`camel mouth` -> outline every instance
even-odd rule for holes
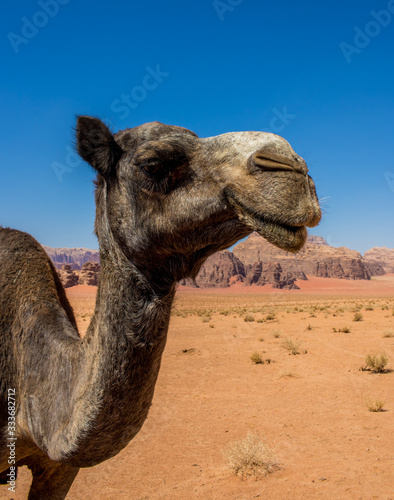
[[[244,205],[235,198],[233,194],[227,191],[226,196],[227,200],[237,214],[239,220],[254,231],[258,232],[262,236],[268,241],[279,248],[294,253],[298,252],[305,244],[307,237],[307,230],[304,224],[296,226],[287,224],[277,221],[275,221],[268,217],[258,213]]]

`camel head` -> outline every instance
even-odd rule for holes
[[[228,247],[254,230],[275,245],[287,251],[297,252],[306,241],[306,226],[313,227],[319,223],[321,215],[314,185],[304,160],[296,154],[286,140],[274,134],[258,132],[238,132],[203,138],[184,128],[153,122],[112,134],[105,124],[95,118],[80,116],[77,123],[77,148],[79,153],[98,173],[96,197],[96,231],[102,248],[115,244],[120,252],[142,270],[153,269],[169,269],[175,279],[195,275],[205,258],[217,251]]]

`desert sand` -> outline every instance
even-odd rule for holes
[[[147,420],[140,433],[118,456],[94,468],[81,470],[68,495],[69,500],[129,499],[133,500],[184,499],[375,499],[388,500],[394,498],[394,447],[393,442],[394,370],[394,275],[387,275],[368,281],[353,281],[318,278],[297,282],[301,290],[274,290],[268,286],[214,290],[181,289],[177,294],[166,348],[152,406]],[[280,463],[279,469],[265,476],[241,478],[228,469],[222,451],[231,443],[245,438],[249,432],[256,432],[274,452]],[[85,332],[94,308],[95,287],[79,286],[66,290],[75,311],[80,331]],[[389,356],[388,372],[379,374],[361,370],[367,354],[384,352]],[[18,478],[16,495],[8,496],[4,485],[0,490],[0,498],[26,499],[31,477],[29,471],[22,467]],[[384,412],[370,412],[366,400],[384,401]],[[288,338],[298,345],[299,354],[290,354],[282,344]],[[266,363],[254,365],[249,356],[258,351]],[[352,321],[356,311],[362,314],[362,321]]]

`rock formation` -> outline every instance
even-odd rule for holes
[[[88,262],[99,262],[99,251],[90,249],[82,248],[55,248],[44,246],[42,246],[51,259],[55,266],[58,270],[64,264],[69,264],[72,266],[71,269],[81,269],[83,265]]]
[[[375,264],[381,265],[386,273],[394,273],[394,249],[390,249],[386,247],[375,247],[365,252],[364,257],[365,260],[372,265],[377,265]]]
[[[233,252],[245,265],[251,265],[260,260],[264,262],[279,262],[284,272],[289,272],[298,279],[305,279],[305,275],[329,278],[354,279],[369,279],[374,275],[384,274],[384,270],[381,264],[365,260],[359,252],[343,247],[336,248],[329,245],[321,236],[309,236],[306,245],[295,255],[277,249],[256,233],[252,233],[249,238],[234,247]]]
[[[269,284],[273,285],[273,288],[282,288],[295,289],[300,288],[295,285],[296,278],[291,273],[283,272],[279,263],[272,263],[264,264],[260,261],[246,267],[232,252],[226,250],[217,253],[208,258],[202,267],[195,281],[189,280],[182,280],[180,285],[192,286],[202,288],[214,287],[219,288],[225,288],[239,283],[243,283],[247,286],[255,285],[262,286]]]
[[[306,244],[302,250],[295,255],[279,250],[256,233],[252,233],[247,239],[234,247],[233,252],[226,250],[215,254],[208,258],[202,267],[195,281],[189,279],[180,281],[180,285],[203,288],[215,287],[222,288],[241,283],[247,286],[258,286],[271,285],[275,288],[299,289],[295,280],[307,280],[307,275],[326,278],[359,279],[368,280],[373,276],[382,275],[388,272],[394,272],[394,249],[382,248],[373,248],[365,253],[363,257],[359,252],[342,247],[338,248],[332,247],[320,236],[309,236]],[[58,269],[62,281],[66,287],[82,284],[97,286],[100,268],[98,251],[81,248],[76,249],[44,247]]]
[[[96,262],[88,262],[83,264],[81,269],[78,273],[79,277],[79,284],[84,285],[98,286],[98,282],[100,269],[100,264]]]
[[[78,283],[79,278],[77,274],[72,270],[70,265],[68,264],[64,264],[58,272],[60,278],[62,282],[64,287],[67,288],[77,285]]]

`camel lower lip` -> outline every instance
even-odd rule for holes
[[[294,253],[299,251],[305,243],[307,235],[307,231],[305,226],[296,227],[277,224],[266,221],[262,221],[259,219],[254,219],[249,225],[257,232],[271,243],[280,248]]]
[[[305,225],[297,226],[287,225],[272,221],[244,206],[237,200],[233,196],[226,192],[228,200],[234,209],[238,216],[239,220],[252,229],[257,232],[271,243],[284,250],[295,253],[302,248],[306,241],[307,235],[307,231]]]

